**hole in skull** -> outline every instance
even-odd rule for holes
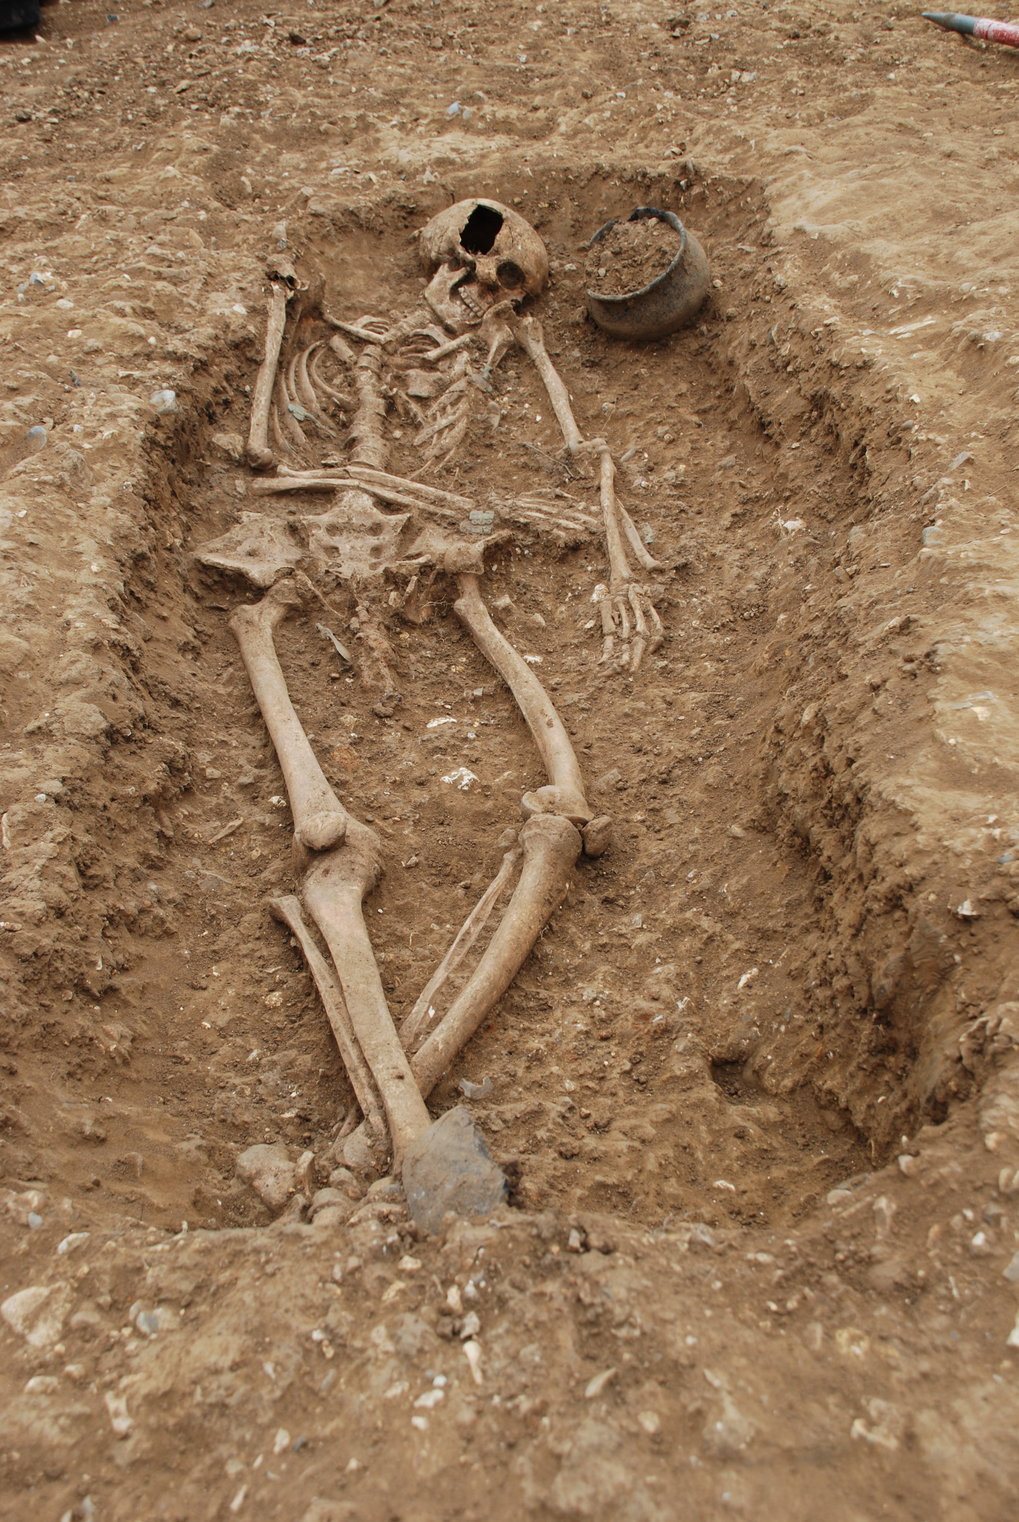
[[[469,254],[486,254],[490,252],[503,225],[504,220],[501,214],[492,208],[483,204],[477,206],[468,219],[461,232],[460,239],[461,245]]]

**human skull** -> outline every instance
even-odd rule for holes
[[[434,276],[425,295],[445,325],[457,330],[477,324],[491,307],[505,300],[517,301],[540,294],[548,280],[548,255],[540,236],[521,215],[497,201],[477,198],[460,201],[432,218],[418,233],[422,261]]]

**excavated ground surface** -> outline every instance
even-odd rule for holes
[[[93,0],[47,7],[42,41],[0,42],[3,136],[0,460],[4,1029],[3,1168],[4,1517],[353,1519],[773,1517],[892,1518],[994,1522],[1012,1514],[1016,1481],[1019,1141],[1014,483],[1016,153],[1007,135],[1017,58],[926,32],[905,5],[621,5],[319,4],[266,13],[251,5],[130,4],[113,23]],[[616,821],[611,851],[579,865],[568,897],[511,990],[431,1097],[434,1113],[465,1101],[515,1185],[498,1221],[420,1240],[385,1184],[341,1226],[273,1218],[235,1168],[254,1141],[312,1153],[324,1184],[352,1098],[309,976],[266,901],[295,887],[285,791],[226,619],[252,592],[193,558],[245,510],[284,512],[231,456],[229,435],[244,435],[262,341],[266,258],[285,248],[339,317],[409,311],[421,287],[411,234],[449,201],[479,192],[516,205],[546,240],[554,277],[537,310],[585,434],[604,433],[620,463],[619,492],[665,570],[651,578],[668,637],[635,677],[600,670],[591,593],[606,571],[598,536],[565,546],[533,532],[491,549],[483,588],[501,626],[541,675],[574,739],[595,806]],[[387,866],[368,913],[391,1007],[405,1013],[500,859],[523,792],[545,781],[520,715],[455,618],[442,578],[406,618],[377,593],[400,701],[378,704],[342,588],[278,636],[294,700],[331,781],[381,838]],[[675,210],[705,243],[715,284],[694,327],[650,346],[606,341],[582,311],[587,238],[607,220],[649,203]],[[434,482],[478,499],[556,489],[594,507],[595,482],[566,457],[540,382],[518,351],[477,398],[463,451]],[[352,671],[314,627],[321,617],[353,651]],[[406,438],[394,440],[394,468],[413,468]]]

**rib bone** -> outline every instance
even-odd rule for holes
[[[324,776],[291,701],[273,642],[274,629],[301,601],[291,578],[277,583],[259,603],[238,608],[230,619],[251,684],[283,772],[298,842],[311,851],[326,851],[344,841],[350,818]]]

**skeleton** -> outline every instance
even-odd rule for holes
[[[288,267],[272,270],[264,355],[253,394],[247,460],[262,475],[252,485],[258,494],[328,492],[331,501],[321,513],[242,513],[238,525],[197,552],[204,564],[240,573],[265,593],[260,602],[238,608],[230,622],[285,779],[302,882],[300,895],[273,900],[273,911],[293,932],[319,990],[364,1121],[342,1150],[350,1161],[388,1142],[417,1220],[430,1229],[446,1207],[484,1213],[503,1197],[502,1175],[457,1158],[471,1176],[467,1194],[435,1187],[427,1156],[432,1128],[424,1100],[510,984],[565,893],[579,854],[600,855],[608,843],[608,819],[594,817],[567,730],[533,671],[493,623],[481,593],[484,548],[512,536],[516,525],[573,543],[591,534],[599,522],[584,502],[561,493],[533,494],[483,508],[471,498],[416,479],[427,468],[441,469],[464,441],[472,400],[512,345],[519,345],[536,367],[570,455],[581,469],[594,466],[609,567],[609,582],[594,589],[602,631],[602,663],[635,672],[663,634],[650,594],[631,569],[659,570],[615,493],[615,465],[605,439],[584,440],[536,319],[517,312],[521,302],[539,295],[549,275],[545,245],[521,216],[497,202],[473,199],[439,213],[420,233],[420,252],[430,276],[421,305],[395,324],[370,315],[348,323],[327,315]],[[398,1033],[388,1007],[361,909],[380,872],[380,844],[374,832],[349,813],[326,779],[291,702],[273,638],[281,621],[311,603],[328,604],[328,588],[342,582],[354,595],[364,679],[386,690],[391,687],[386,636],[371,602],[384,574],[407,585],[388,600],[407,609],[423,578],[443,573],[457,578],[456,615],[510,690],[538,748],[549,781],[521,799],[525,822],[507,849],[495,879],[472,911]],[[390,473],[384,425],[390,403],[412,426],[420,469],[411,477]],[[509,903],[464,985],[438,1018],[445,983],[482,934],[515,873]],[[347,456],[326,452],[345,432]],[[330,628],[322,627],[342,656],[348,655]],[[321,952],[308,917],[319,932],[332,963]],[[485,350],[480,371],[472,367],[479,346]]]

